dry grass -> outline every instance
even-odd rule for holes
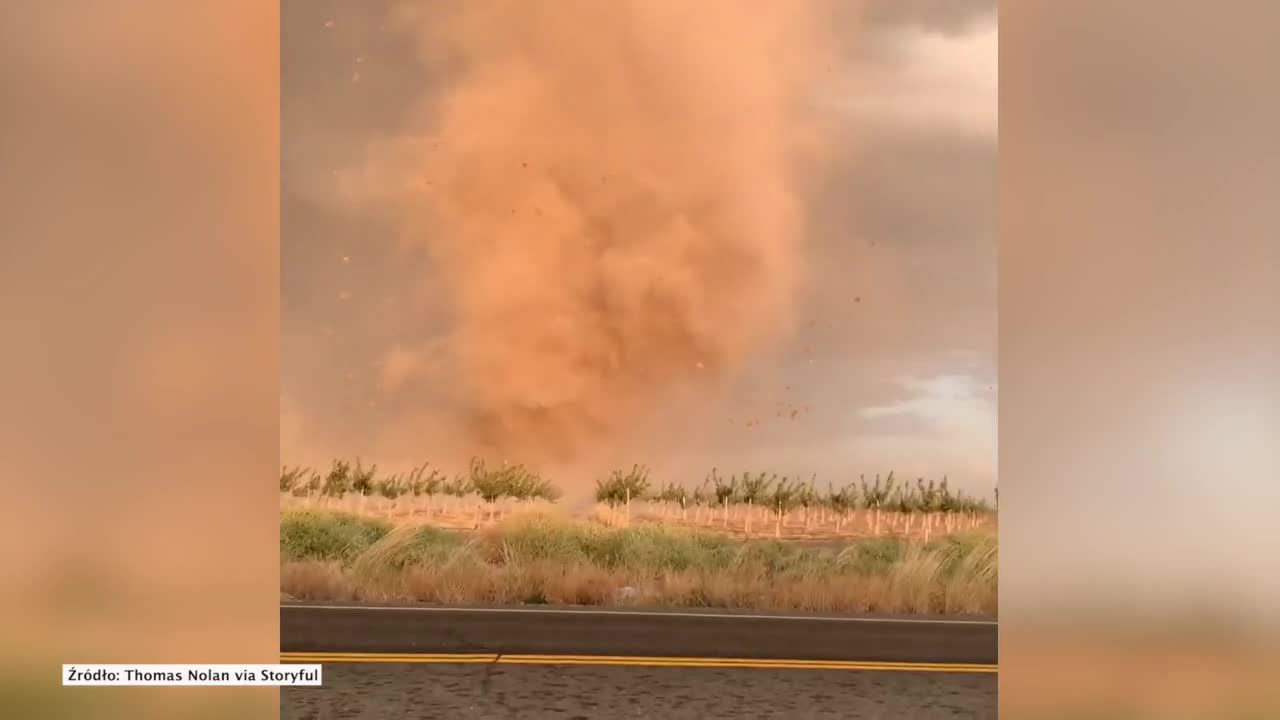
[[[298,497],[286,494],[280,496],[282,512],[339,513],[382,520],[392,524],[428,524],[455,529],[472,529],[478,520],[483,525],[492,525],[496,519],[504,519],[521,515],[555,513],[559,508],[553,503],[542,500],[520,500],[502,499],[492,504],[484,503],[473,497],[458,498],[449,496],[425,497],[406,496],[390,499],[374,495],[364,496],[349,493],[341,497]]]
[[[300,600],[398,601],[453,603],[627,605],[855,612],[997,614],[997,546],[992,533],[970,534],[926,542],[888,538],[856,540],[839,545],[810,546],[778,540],[742,540],[698,530],[653,524],[616,528],[542,515],[515,516],[477,532],[462,532],[421,525],[390,526],[355,516],[309,512],[286,514],[282,523],[282,592]]]
[[[486,504],[473,497],[403,497],[392,500],[376,496],[347,495],[337,498],[324,497],[314,498],[281,494],[281,508],[286,512],[337,512],[383,520],[392,524],[429,524],[439,527],[464,530],[491,526],[503,520],[528,515],[564,515],[568,512],[563,505],[540,500],[500,500],[493,504]],[[637,501],[632,504],[629,522],[627,510],[598,503],[576,514],[579,519],[608,527],[623,527],[633,524],[652,523],[718,533],[745,539],[774,537],[774,517],[764,508],[731,507],[726,523],[720,508],[682,509],[669,505]],[[834,515],[816,510],[807,522],[800,511],[788,514],[779,528],[781,538],[794,541],[833,542],[872,537],[901,537],[925,539],[927,534],[918,518],[908,527],[902,515],[886,512],[878,534],[873,532],[872,512],[864,509],[852,512],[840,523]],[[957,532],[996,532],[997,516],[993,513],[955,518]],[[944,536],[941,527],[932,531],[928,539]],[[748,513],[752,516],[749,533],[746,517]]]

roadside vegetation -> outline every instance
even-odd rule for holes
[[[646,467],[637,465],[626,471],[615,471],[595,481],[594,498],[601,508],[596,517],[611,527],[626,527],[636,520],[715,530],[745,537],[916,537],[928,542],[933,538],[995,527],[995,510],[987,501],[951,489],[948,478],[902,482],[892,473],[838,483],[819,484],[817,478],[746,472],[726,476],[714,469],[698,484],[655,483]],[[327,473],[301,467],[281,469],[280,490],[284,509],[335,510],[395,520],[405,519],[478,529],[525,511],[547,510],[561,498],[562,492],[551,480],[523,465],[491,465],[474,458],[465,471],[450,475],[426,463],[407,472],[379,476],[377,465],[365,467],[358,458],[354,463],[335,459]]]
[[[493,521],[520,504],[554,503],[561,495],[559,488],[542,476],[522,465],[489,466],[483,459],[472,459],[467,471],[450,476],[426,463],[407,472],[378,476],[376,464],[366,468],[358,458],[354,464],[336,459],[326,473],[299,466],[282,468],[280,480],[283,507],[290,508],[343,510],[361,515],[373,514],[391,517],[420,515],[435,516],[469,514],[474,528],[487,521]]]
[[[991,530],[970,530],[936,538],[866,537],[811,543],[766,538],[746,539],[713,530],[648,520],[617,526],[534,511],[496,519],[479,530],[454,530],[318,509],[285,510],[280,535],[282,593],[298,600],[395,601],[458,603],[629,605],[850,612],[996,614],[998,546]],[[772,484],[760,495],[768,504],[780,491],[795,508],[803,508],[796,488]],[[678,504],[678,498],[660,501],[666,505]]]

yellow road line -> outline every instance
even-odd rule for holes
[[[973,673],[996,673],[999,666],[993,664],[953,663],[920,663],[877,661],[849,661],[770,659],[613,656],[414,653],[303,652],[280,653],[282,663],[417,663],[462,664],[487,663],[535,665],[570,665],[680,667],[792,669]]]

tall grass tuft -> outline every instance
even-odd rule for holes
[[[281,555],[283,560],[313,560],[350,562],[391,531],[392,525],[387,522],[345,513],[308,511],[288,511],[282,514],[280,536]]]

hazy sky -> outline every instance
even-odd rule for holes
[[[716,370],[713,382],[693,368],[644,395],[643,434],[597,452],[587,464],[646,463],[679,479],[698,480],[707,467],[817,473],[820,483],[895,469],[901,475],[949,476],[953,484],[986,495],[994,483],[996,456],[996,260],[997,38],[994,2],[878,1],[857,13],[845,2],[827,20],[837,38],[818,73],[806,77],[806,114],[821,139],[821,153],[805,166],[796,193],[804,223],[796,245],[803,279],[786,294],[787,318],[774,333]],[[381,169],[422,138],[422,113],[449,84],[450,62],[423,62],[419,35],[381,3],[293,2],[284,3],[282,15],[282,454],[284,461],[322,462],[333,453],[358,453],[386,464],[469,453],[433,409],[455,401],[465,383],[438,367],[425,372],[422,361],[458,321],[436,256],[411,240],[402,215],[367,199],[378,194]]]

